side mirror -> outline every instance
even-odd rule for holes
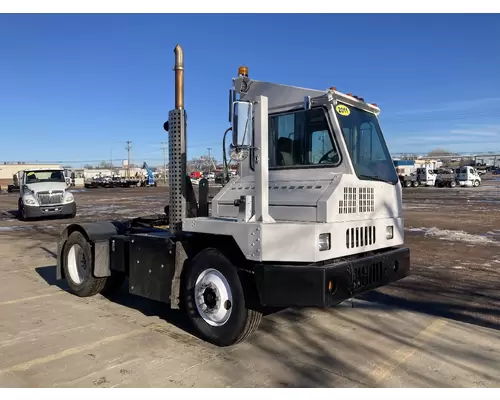
[[[235,161],[244,161],[248,156],[250,147],[252,142],[253,124],[253,106],[252,102],[240,101],[233,102],[232,123],[232,133],[231,158]]]

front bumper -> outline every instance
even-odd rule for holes
[[[255,266],[255,276],[260,302],[263,306],[282,307],[326,307],[335,305],[352,297],[406,277],[410,274],[410,252],[408,248],[397,248],[385,252],[351,261],[345,261],[323,265],[296,266],[292,265],[272,265],[262,264]]]
[[[61,205],[39,206],[33,206],[23,205],[27,218],[38,218],[50,216],[61,215],[71,215],[76,213],[76,202]]]

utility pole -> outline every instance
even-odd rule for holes
[[[129,140],[125,142],[127,143],[127,145],[126,147],[128,160],[127,167],[127,178],[130,178],[130,157],[131,141]]]
[[[167,142],[161,142],[162,146],[164,162],[164,181],[165,185],[167,181],[166,174],[166,151],[167,147],[166,146]]]
[[[213,149],[209,147],[208,149],[207,147],[208,153],[208,162],[209,160],[208,169],[208,173],[212,172],[211,171],[211,155],[210,157],[211,153],[211,149]]]

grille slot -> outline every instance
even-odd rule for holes
[[[60,191],[52,191],[52,194],[47,191],[42,192],[38,192],[37,196],[39,201],[40,205],[51,205],[62,204],[64,192],[59,190]]]
[[[376,233],[375,226],[367,226],[363,227],[354,227],[346,229],[346,248],[354,248],[371,245],[375,244],[376,238]]]
[[[365,265],[354,268],[353,275],[353,283],[354,289],[364,288],[378,282],[382,281],[385,277],[385,270],[382,261],[376,262],[369,265]]]

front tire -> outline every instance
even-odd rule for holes
[[[67,217],[71,219],[74,219],[76,216],[77,213],[76,206],[74,210],[71,214],[70,213]]]
[[[79,297],[88,297],[93,296],[101,292],[105,286],[107,279],[106,277],[98,278],[93,276],[93,261],[91,247],[84,236],[79,232],[75,230],[68,238],[64,247],[62,263],[64,275],[72,292]]]
[[[182,302],[189,319],[195,329],[203,339],[218,346],[230,346],[242,341],[251,335],[258,327],[262,318],[262,313],[259,307],[252,281],[246,278],[244,273],[240,271],[217,249],[209,248],[202,251],[196,255],[189,266],[183,279],[183,285]]]
[[[23,204],[22,201],[21,197],[18,201],[18,218],[22,221],[28,221],[29,219]]]

